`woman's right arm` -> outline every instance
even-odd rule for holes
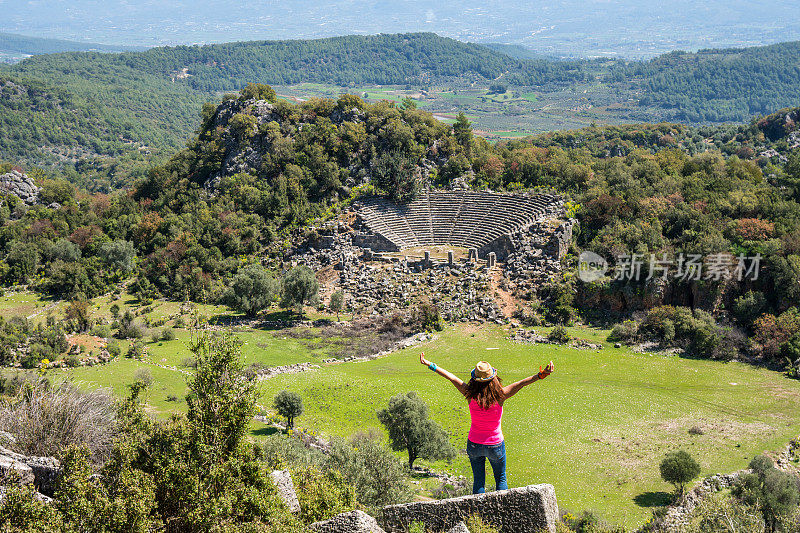
[[[466,384],[459,378],[453,374],[429,361],[424,358],[424,351],[420,355],[420,363],[432,369],[437,374],[449,380],[462,394],[466,394],[467,390]]]

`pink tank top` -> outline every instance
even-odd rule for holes
[[[468,436],[468,440],[476,444],[493,445],[500,444],[504,439],[501,427],[501,423],[503,408],[501,404],[495,403],[487,409],[482,409],[478,403],[474,400],[470,400],[469,405],[471,420],[471,424]]]

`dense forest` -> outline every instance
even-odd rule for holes
[[[696,54],[672,53],[647,62],[555,60],[511,56],[491,48],[423,33],[413,34],[341,37],[315,40],[264,41],[196,46],[168,47],[125,53],[74,52],[34,56],[14,65],[0,66],[0,157],[31,166],[55,169],[86,190],[107,191],[131,184],[152,163],[162,163],[190,138],[203,104],[225,91],[238,91],[249,82],[280,84],[314,82],[349,87],[365,84],[389,84],[421,88],[433,85],[526,87],[545,92],[600,81],[610,85],[621,100],[639,102],[628,114],[641,120],[666,119],[695,123],[738,121],[796,103],[800,72],[796,64],[797,42],[742,50],[707,50]]]
[[[629,81],[641,90],[640,106],[662,108],[670,120],[686,121],[691,123],[741,121],[757,114],[765,114],[800,101],[800,66],[796,59],[800,53],[800,41],[767,46],[741,49],[701,50],[696,53],[675,52],[663,55],[649,61],[615,67],[610,78],[615,81]]]

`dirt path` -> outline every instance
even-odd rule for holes
[[[497,304],[505,317],[511,318],[516,308],[516,301],[511,293],[501,287],[502,275],[500,268],[495,267],[491,273],[490,290],[491,290]]]
[[[54,302],[34,313],[26,317],[29,320],[35,318],[43,313],[45,313],[53,309],[57,306],[62,302],[62,300],[58,300]]]

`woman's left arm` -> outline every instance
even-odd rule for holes
[[[466,394],[467,390],[465,383],[458,377],[446,370],[429,361],[424,358],[424,351],[420,355],[420,363],[426,366],[437,374],[449,380],[462,394]]]
[[[533,383],[550,375],[554,369],[554,365],[552,361],[550,361],[546,368],[537,374],[511,384],[503,388],[504,398],[507,399],[511,397],[524,387]]]

